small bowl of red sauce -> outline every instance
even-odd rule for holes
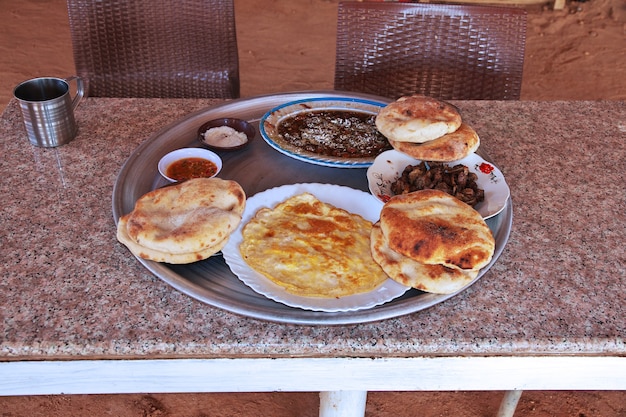
[[[236,118],[221,118],[205,122],[198,130],[198,140],[202,145],[214,150],[221,151],[232,151],[241,149],[247,146],[254,138],[256,134],[256,130],[252,124],[244,120]]]
[[[158,164],[158,170],[162,176],[171,182],[180,182],[195,178],[208,178],[215,177],[220,171],[222,167],[222,160],[217,154],[209,150],[200,148],[183,148],[171,152],[162,157]]]

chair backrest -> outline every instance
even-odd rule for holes
[[[335,77],[335,89],[375,94],[395,99],[404,95],[421,94],[445,100],[466,99],[516,100],[520,98],[526,35],[526,11],[520,8],[465,5],[417,4],[363,1],[359,2],[343,2],[339,4]]]
[[[233,0],[67,0],[74,57],[77,75],[87,79],[87,95],[106,97],[140,97],[237,98],[240,93],[239,69]]]

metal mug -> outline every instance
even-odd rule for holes
[[[84,83],[80,77],[73,76],[65,79],[50,77],[36,78],[22,82],[14,90],[14,97],[19,101],[25,126],[29,140],[32,145],[43,147],[56,147],[70,142],[76,136],[77,127],[74,115],[74,111],[84,96]],[[73,98],[70,95],[70,81],[76,81],[77,91]]]

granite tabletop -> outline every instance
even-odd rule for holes
[[[501,257],[477,283],[455,296],[426,310],[374,322],[345,325],[307,325],[278,323],[235,314],[201,302],[173,288],[144,268],[117,240],[110,202],[114,184],[125,159],[155,132],[189,114],[221,102],[215,100],[86,98],[76,111],[79,133],[73,142],[53,150],[29,145],[17,103],[11,101],[0,120],[2,210],[0,214],[0,361],[54,359],[127,358],[312,357],[398,357],[460,355],[625,355],[626,313],[626,185],[626,103],[618,101],[545,102],[511,101],[504,102],[472,101],[455,102],[466,121],[481,135],[481,145],[508,179],[513,205],[513,227]]]

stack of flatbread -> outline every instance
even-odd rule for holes
[[[484,267],[491,261],[495,248],[495,241],[491,232],[481,215],[468,205],[442,191],[436,190],[424,190],[392,197],[382,208],[379,222],[374,225],[371,236],[371,252],[374,259],[391,278],[400,283],[423,291],[441,294],[455,293],[476,278],[480,269]]]
[[[480,143],[479,137],[472,127],[464,123],[456,107],[446,102],[429,97],[416,95],[403,97],[389,104],[380,111],[376,118],[376,125],[378,129],[388,140],[394,149],[419,160],[443,162],[455,161],[464,158],[477,150]]]
[[[116,237],[136,256],[150,260],[175,264],[184,264],[203,260],[220,251],[226,244],[230,235],[240,223],[246,200],[245,192],[237,182],[218,178],[200,178],[189,180],[178,184],[154,190],[140,197],[136,203],[133,211],[119,218]]]

